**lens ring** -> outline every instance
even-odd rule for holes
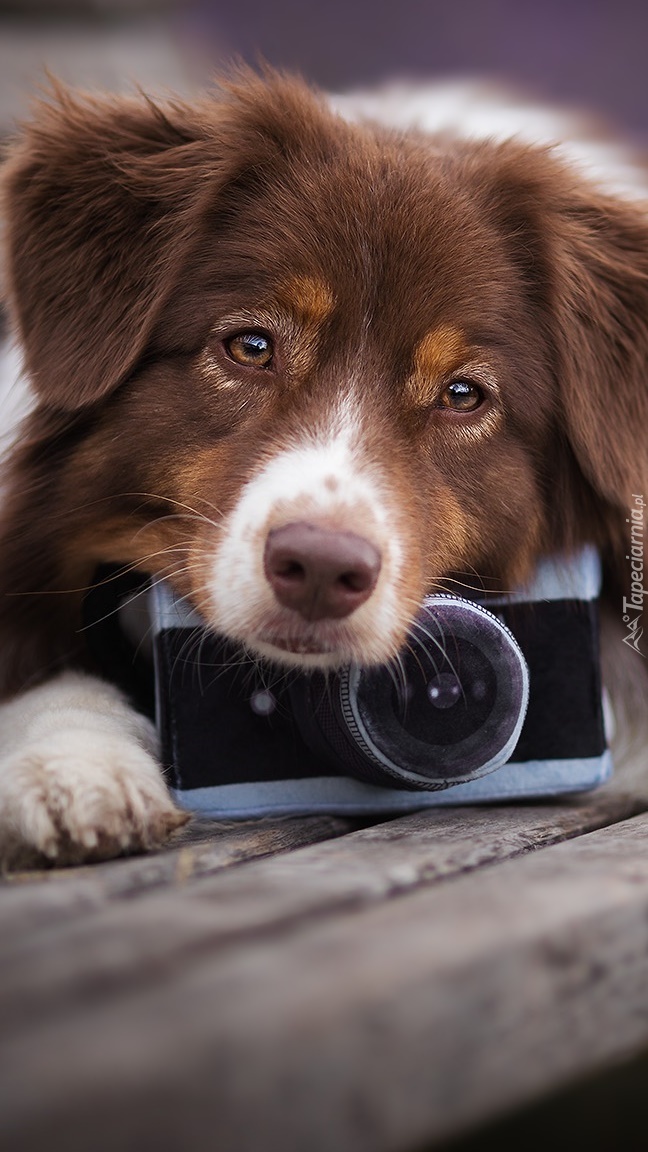
[[[430,631],[431,626],[438,626],[439,634],[476,645],[496,669],[497,694],[495,708],[483,735],[479,729],[451,748],[417,741],[393,723],[391,732],[385,708],[371,709],[363,699],[363,685],[371,674],[353,665],[339,677],[339,697],[341,712],[351,737],[368,760],[387,775],[408,785],[431,790],[448,787],[486,774],[497,769],[509,758],[519,738],[528,702],[528,671],[524,657],[512,633],[495,615],[480,605],[449,595],[427,597],[422,612],[430,644],[438,646],[439,642]],[[416,641],[423,650],[420,635]],[[417,635],[416,631],[410,634],[410,640]]]

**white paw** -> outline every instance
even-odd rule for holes
[[[189,817],[174,806],[157,764],[147,747],[152,742],[148,723],[134,714],[113,690],[100,686],[102,708],[88,709],[88,680],[67,678],[63,686],[68,689],[63,700],[60,688],[53,707],[44,687],[3,708],[0,720],[16,720],[19,714],[30,721],[19,736],[12,724],[0,756],[0,863],[10,868],[57,864],[75,864],[158,847]],[[85,694],[71,699],[70,687],[77,689],[81,683]]]

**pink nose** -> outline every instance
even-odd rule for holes
[[[270,531],[267,538],[264,559],[265,574],[280,604],[298,613],[307,620],[338,619],[348,616],[369,598],[376,584],[381,566],[380,552],[368,540],[353,533],[329,530],[306,522],[294,522]]]

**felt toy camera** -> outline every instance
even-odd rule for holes
[[[574,556],[550,558],[540,565],[531,584],[506,598],[468,599],[442,594],[425,599],[399,659],[390,666],[365,669],[352,666],[333,673],[299,673],[254,662],[232,643],[208,632],[200,618],[177,601],[170,587],[160,583],[148,592],[154,643],[157,720],[173,789],[180,805],[206,815],[233,818],[281,813],[402,811],[435,805],[550,795],[592,788],[610,775],[611,763],[606,746],[598,652],[597,605],[601,574],[596,552],[588,548]]]

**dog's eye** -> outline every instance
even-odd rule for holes
[[[268,368],[271,364],[273,356],[273,345],[271,339],[263,333],[251,331],[240,333],[227,339],[224,344],[227,354],[237,363],[244,366],[262,368]]]
[[[473,412],[482,404],[485,395],[479,386],[467,380],[460,379],[454,381],[447,385],[440,397],[440,406],[460,412]]]

